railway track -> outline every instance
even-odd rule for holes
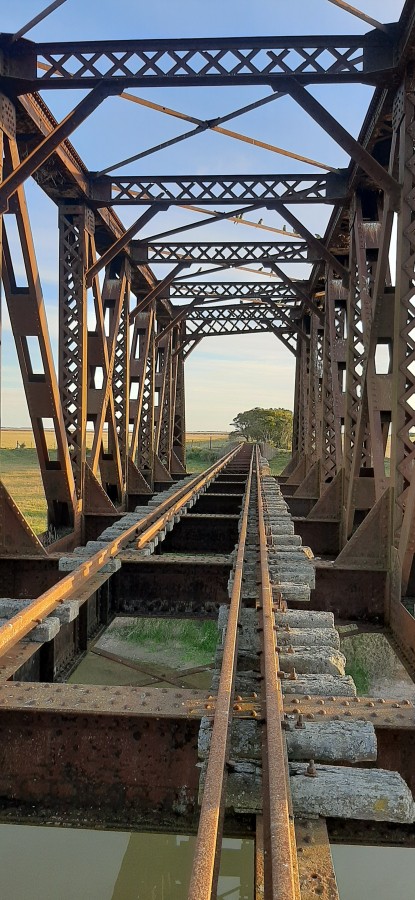
[[[384,814],[386,820],[409,822],[415,817],[411,792],[397,773],[350,767],[358,763],[373,764],[376,759],[376,739],[373,724],[367,721],[314,723],[314,714],[306,718],[299,705],[313,698],[324,705],[323,696],[347,705],[358,700],[353,680],[344,674],[344,663],[332,614],[309,612],[305,608],[315,579],[311,550],[302,547],[279,489],[257,447],[238,456],[239,465],[248,469],[230,590],[230,605],[219,612],[219,626],[223,626],[224,642],[216,657],[220,668],[212,682],[213,717],[202,720],[199,747],[203,761],[200,793],[201,811],[188,900],[209,900],[217,896],[224,816],[227,808],[256,814],[256,899],[293,900],[319,895],[331,900],[338,897],[324,817],[343,814],[352,818],[375,819]],[[302,853],[315,838],[306,829],[316,827],[320,846],[312,867]],[[294,691],[292,714],[284,712],[284,695]],[[259,698],[260,710],[251,704]],[[238,718],[245,709],[246,719]],[[294,812],[297,819],[297,843]],[[318,856],[319,872],[315,871]]]
[[[338,898],[325,823],[326,817],[408,823],[415,819],[413,796],[399,773],[376,768],[377,744],[370,700],[363,711],[352,679],[343,672],[345,663],[331,613],[311,611],[309,602],[315,575],[311,551],[301,545],[286,504],[257,447],[245,444],[233,449],[200,475],[187,477],[105,528],[96,541],[91,541],[59,560],[60,580],[34,600],[0,600],[0,658],[25,639],[44,643],[55,639],[62,624],[73,621],[79,613],[81,598],[89,596],[97,579],[100,585],[111,579],[126,559],[146,560],[206,491],[225,490],[234,482],[245,485],[229,587],[229,604],[221,604],[218,619],[218,643],[210,695],[198,699],[202,709],[198,742],[200,762],[200,816],[188,900],[209,900],[216,897],[225,819],[227,815],[256,817],[256,852],[255,900],[306,900],[317,895],[329,900]],[[148,715],[153,701],[156,723],[161,709],[155,688],[136,715]],[[58,696],[45,699],[42,690],[32,702],[40,709],[59,704]],[[192,717],[194,702],[180,715]],[[95,689],[100,705],[105,701],[104,695]],[[8,691],[2,703],[11,708]],[[69,693],[65,704],[72,709]]]

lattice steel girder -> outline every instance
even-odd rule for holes
[[[175,263],[180,262],[189,264],[196,263],[210,263],[227,264],[231,266],[243,263],[254,263],[269,264],[273,262],[290,263],[309,262],[309,250],[306,242],[302,241],[264,243],[240,242],[215,242],[193,243],[189,242],[175,243],[149,243],[132,241],[131,246],[131,253],[133,262],[138,264],[153,263]]]
[[[268,282],[215,282],[203,283],[187,281],[177,281],[170,284],[169,295],[170,300],[192,300],[197,297],[201,300],[212,301],[216,299],[226,300],[231,299],[235,300],[265,297],[271,299],[296,300],[290,288],[278,281],[272,280]],[[297,284],[305,289],[308,283],[300,281]]]
[[[4,54],[3,66],[9,83],[20,93],[45,89],[84,88],[104,80],[119,81],[123,87],[200,86],[272,83],[274,87],[293,75],[304,84],[327,82],[353,82],[376,83],[388,80],[395,64],[394,55],[395,43],[391,36],[374,29],[363,35],[334,35],[177,39],[156,39],[35,43],[22,39],[11,44],[9,35],[3,35],[0,46]]]
[[[316,174],[214,175],[152,176],[106,176],[91,180],[91,199],[101,204],[104,200],[106,205],[136,205],[154,203],[163,203],[180,204],[192,202],[200,204],[237,204],[248,202],[265,201],[271,208],[273,199],[279,199],[286,203],[339,203],[345,200],[347,191],[347,171],[337,173]]]
[[[202,337],[259,332],[275,332],[278,328],[286,334],[292,336],[296,344],[296,337],[297,325],[293,321],[292,330],[286,325],[286,320],[279,317],[278,308],[274,311],[268,306],[246,304],[214,308],[194,308],[186,318],[186,326],[185,337],[186,341],[190,340],[196,333]]]

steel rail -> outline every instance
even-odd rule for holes
[[[222,829],[221,824],[226,786],[226,770],[232,715],[232,709],[237,652],[238,621],[240,612],[242,581],[248,521],[248,512],[251,495],[253,463],[252,453],[244,499],[241,526],[226,636],[223,651],[223,658],[214,720],[195,850],[188,896],[188,900],[208,900],[217,895],[215,891],[218,874],[218,860],[220,855],[221,833]]]
[[[85,590],[85,582],[100,572],[104,565],[112,559],[137,535],[136,549],[142,549],[163,527],[211,478],[216,476],[240,451],[242,446],[238,446],[202,473],[182,487],[142,520],[129,527],[110,543],[105,550],[99,550],[92,556],[79,564],[75,570],[62,578],[58,583],[45,591],[22,611],[14,616],[0,627],[0,656],[6,652],[18,641],[24,637],[59,605],[74,598],[81,588]]]
[[[269,817],[269,853],[271,865],[271,891],[266,895],[275,900],[299,900],[300,896],[298,866],[289,784],[286,746],[281,725],[283,710],[282,690],[278,676],[278,654],[276,648],[276,633],[274,627],[273,604],[267,557],[267,546],[259,464],[259,451],[256,447],[256,475],[258,491],[257,499],[260,560],[261,600],[263,627],[263,654],[264,676],[263,684],[266,712],[266,751],[265,756],[269,803],[269,809],[265,810]]]

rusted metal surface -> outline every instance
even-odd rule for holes
[[[208,618],[216,619],[220,605],[229,602],[227,587],[231,564],[230,555],[205,556],[186,554],[164,554],[141,558],[137,558],[137,551],[126,551],[121,555],[122,563],[121,570],[114,575],[111,581],[115,609],[119,614],[132,615],[166,616]]]
[[[271,882],[268,889],[274,900],[299,900],[299,878],[288,775],[287,754],[281,723],[283,706],[281,686],[277,675],[279,667],[275,641],[272,588],[270,582],[267,557],[267,540],[265,530],[260,472],[259,467],[259,453],[257,448],[256,453],[256,469],[260,566],[264,667],[264,693],[266,708],[266,772],[269,795],[266,799],[265,810],[269,820],[270,845],[267,849],[271,860]]]
[[[9,710],[38,713],[49,712],[61,712],[67,714],[76,714],[114,716],[132,718],[137,716],[174,719],[199,718],[204,714],[200,709],[205,709],[212,703],[207,698],[206,692],[192,689],[177,689],[123,686],[67,684],[45,684],[9,682],[0,686],[0,711]]]
[[[383,622],[388,586],[388,578],[386,572],[373,571],[369,568],[365,571],[348,567],[347,565],[335,567],[332,561],[316,559],[316,587],[313,593],[313,609],[332,611],[337,619],[348,619],[377,622]]]
[[[218,873],[217,857],[220,852],[224,795],[226,787],[226,767],[229,744],[237,651],[237,632],[240,609],[243,571],[249,507],[251,499],[251,491],[253,467],[253,455],[251,450],[251,459],[244,499],[233,587],[229,611],[228,624],[223,652],[223,658],[207,768],[205,780],[198,832],[188,896],[190,900],[209,900],[215,892]]]
[[[331,843],[336,844],[371,846],[381,846],[415,848],[415,834],[413,825],[400,825],[396,823],[374,822],[339,819],[329,819],[327,823],[329,836]]]
[[[85,712],[108,715],[153,715],[179,718],[188,717],[199,719],[203,717],[214,718],[217,707],[217,697],[206,691],[187,689],[172,690],[147,687],[143,691],[140,687],[96,685],[19,683],[9,681],[0,685],[0,708],[23,710],[29,707],[35,711],[57,710],[61,708],[74,713],[81,703]],[[365,698],[311,698],[300,696],[290,695],[284,698],[283,711],[288,714],[302,713],[305,721],[338,719],[371,721],[376,730],[398,732],[415,732],[415,708],[413,702]],[[250,718],[265,719],[265,711],[259,698],[242,696],[232,714],[237,718]],[[38,650],[39,645],[28,644],[12,650],[5,660],[13,671],[20,666]]]
[[[1,750],[0,795],[15,804],[19,802],[63,811],[66,807],[73,814],[77,809],[88,808],[108,821],[116,817],[126,822],[133,813],[138,817],[157,812],[187,816],[193,812],[197,798],[198,770],[196,766],[198,721],[165,717],[136,717],[131,714],[103,716],[99,712],[85,713],[81,702],[77,710],[30,711],[30,705],[21,711],[4,709],[0,717]]]
[[[392,700],[380,698],[360,697],[350,698],[318,698],[299,695],[289,695],[284,698],[284,712],[291,713],[301,711],[306,719],[329,719],[333,718],[371,721],[376,729],[394,730],[396,728],[413,731],[415,727],[415,706],[409,699],[403,700]]]
[[[301,900],[315,900],[316,895],[324,900],[340,900],[331,855],[326,823],[324,819],[317,820],[297,820],[295,824],[301,893]]]

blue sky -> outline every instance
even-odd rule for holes
[[[327,33],[363,33],[368,26],[324,0],[216,0],[155,0],[145,4],[130,0],[69,0],[27,36],[36,41],[97,39]],[[255,406],[292,406],[294,378],[294,357],[272,334],[204,339],[186,363],[187,421],[188,430],[222,430],[239,411]],[[89,168],[98,170],[192,128],[185,123],[117,98],[110,98],[70,138]],[[312,167],[210,132],[118,170],[124,174],[199,174],[313,172]],[[226,124],[231,129],[336,166],[347,166],[348,158],[338,146],[287,97]],[[27,182],[27,195],[54,352],[57,344],[57,278],[58,266],[57,209],[33,182]],[[174,88],[130,91],[136,94],[203,119],[220,115],[267,95],[267,87],[233,88]],[[322,85],[309,89],[351,133],[357,136],[373,90],[366,86]],[[8,320],[5,312],[2,369],[2,425],[25,425],[29,421]],[[235,240],[272,239],[272,235],[246,226],[223,222],[210,229],[197,229],[188,236],[192,239]],[[2,9],[2,30],[13,32],[45,6],[47,0],[20,0]],[[174,207],[158,215],[143,232],[143,236],[202,219],[196,214]],[[353,0],[360,9],[385,22],[397,20],[404,0]],[[297,207],[294,211],[314,233],[323,234],[332,207]],[[43,94],[58,120],[82,98],[83,92],[56,91]],[[276,213],[261,210],[249,217],[278,228],[283,222]],[[126,226],[137,217],[137,208],[117,210]],[[304,278],[309,270],[303,266],[288,266],[287,273]],[[230,280],[254,277],[237,271],[218,276]],[[154,269],[157,277],[164,277],[170,269],[160,265]]]

